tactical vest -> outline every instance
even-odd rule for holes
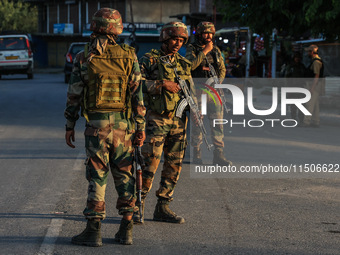
[[[318,60],[319,61],[322,63],[322,68],[321,66],[319,77],[322,78],[324,77],[324,65],[322,59],[318,58],[313,58],[311,63],[308,67],[306,71],[306,75],[304,76],[309,77],[314,77],[315,75],[312,69],[311,68],[314,62],[314,61]]]
[[[209,78],[210,76],[209,71],[205,70],[203,70],[203,67],[208,67],[208,64],[206,58],[204,58],[200,65],[194,70],[192,72],[192,77],[197,78]],[[208,60],[212,65],[217,73],[218,77],[220,75],[219,73],[219,69],[217,64],[221,56],[219,56],[218,51],[214,48],[207,54],[207,58]],[[197,56],[202,49],[202,47],[200,47],[196,44],[193,44],[193,47],[195,51],[195,55]]]
[[[153,50],[149,53],[150,57],[155,59],[157,64],[158,74],[157,80],[161,81],[166,80],[177,82],[173,66],[177,67],[177,73],[181,79],[185,80],[188,85],[189,90],[192,85],[191,72],[191,62],[177,53],[175,55],[175,60],[170,65],[167,63],[160,60],[161,54],[159,50]],[[176,110],[178,102],[180,101],[181,97],[180,93],[173,93],[163,88],[160,95],[155,95],[145,94],[145,102],[147,107],[161,114],[168,112],[172,112]]]
[[[92,59],[88,64],[88,80],[84,92],[84,106],[87,111],[124,111],[128,108],[131,108],[130,90],[128,88],[128,76],[132,71],[134,60],[134,49],[125,44],[121,45],[115,44],[117,45],[107,45],[105,52],[101,55],[94,55]]]

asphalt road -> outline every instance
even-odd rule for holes
[[[154,194],[161,174],[158,170],[152,191],[147,199],[145,213],[146,221],[144,226],[134,226],[134,245],[124,246],[114,243],[113,238],[119,227],[120,218],[115,207],[116,194],[112,179],[109,180],[106,199],[108,218],[103,221],[103,247],[93,248],[72,245],[70,241],[72,236],[82,231],[86,223],[82,215],[86,200],[87,184],[84,171],[84,158],[83,120],[76,124],[76,149],[68,148],[64,142],[64,110],[67,86],[63,81],[63,74],[38,74],[31,81],[24,76],[4,76],[0,83],[0,186],[2,192],[0,198],[0,254],[194,254],[340,254],[340,185],[339,172],[335,172],[335,165],[340,163],[340,143],[339,126],[328,122],[318,129],[270,127],[256,128],[235,128],[225,127],[227,157],[233,161],[237,173],[202,174],[195,173],[188,152],[171,208],[186,219],[186,223],[181,225],[153,222],[152,216],[156,198]],[[252,174],[240,171],[242,166],[260,166],[305,167],[305,164],[324,164],[328,170],[333,163],[333,172],[318,174],[308,165],[309,172],[299,172],[287,174],[267,173]],[[204,162],[211,164],[212,154],[204,150]]]

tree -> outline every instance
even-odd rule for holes
[[[290,36],[296,39],[308,31],[315,36],[321,34],[326,38],[331,40],[337,38],[340,34],[340,1],[336,0],[309,0],[305,1],[289,0],[268,0],[264,1],[258,0],[220,0],[220,3],[223,3],[222,13],[227,21],[236,21],[242,26],[248,26],[254,31],[258,33],[270,34],[273,28],[277,29],[282,36]]]
[[[7,31],[15,31],[25,33],[31,33],[36,32],[38,25],[38,11],[36,6],[32,6],[27,3],[23,3],[21,0],[17,1],[2,0],[0,3],[0,32]]]

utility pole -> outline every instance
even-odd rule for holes
[[[247,40],[246,55],[246,68],[245,77],[248,78],[249,78],[250,63],[251,47],[251,39],[252,37],[250,28],[248,26],[247,30],[247,34],[248,36]]]
[[[277,32],[276,28],[274,28],[272,34],[272,68],[271,73],[272,78],[276,78],[276,59],[277,43]]]

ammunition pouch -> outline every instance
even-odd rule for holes
[[[160,114],[162,114],[164,113],[166,108],[165,107],[163,96],[163,94],[158,94],[152,95],[148,94],[144,94],[145,104],[146,102],[146,107]]]

